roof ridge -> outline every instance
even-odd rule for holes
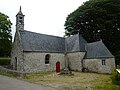
[[[103,43],[101,40],[100,41],[90,42],[91,43],[86,43],[87,45],[90,44],[94,44],[102,42]]]
[[[94,42],[90,43],[87,43],[85,47],[87,51],[87,54],[85,58],[92,58],[105,57],[114,57],[112,54],[105,45],[102,41],[102,40]]]
[[[58,36],[51,35],[39,33],[30,31],[24,30],[19,31],[22,32],[27,32],[37,34],[41,35],[54,37],[66,39],[66,38]]]

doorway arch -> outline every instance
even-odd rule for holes
[[[58,60],[56,63],[56,72],[59,73],[60,71],[60,62]]]

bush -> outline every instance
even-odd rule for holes
[[[111,76],[112,82],[112,83],[116,85],[120,85],[120,73],[117,72],[117,70],[114,70],[112,73],[112,78]]]
[[[10,58],[0,58],[0,65],[3,65],[1,66],[6,65],[10,65]]]
[[[117,65],[117,69],[120,69],[120,65]]]

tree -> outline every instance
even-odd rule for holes
[[[12,40],[11,27],[12,24],[8,16],[0,12],[0,56],[4,57],[5,56],[10,56],[10,53],[12,45]]]
[[[120,0],[89,0],[82,5],[76,10],[69,15],[68,16],[66,19],[65,24],[65,35],[69,36],[72,35],[79,33],[89,42],[97,41],[101,39],[103,39],[102,40],[108,48],[115,56],[119,56],[120,58]]]

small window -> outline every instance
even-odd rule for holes
[[[15,57],[15,70],[17,70],[17,57]]]
[[[105,60],[102,60],[102,65],[106,65]]]
[[[22,24],[22,20],[19,20],[19,24]]]
[[[21,19],[22,19],[22,17],[18,17]]]
[[[45,64],[49,64],[50,55],[48,53],[45,57]]]

